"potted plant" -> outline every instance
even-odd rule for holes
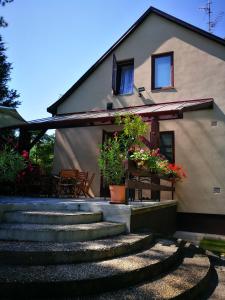
[[[153,174],[157,174],[171,180],[172,182],[176,182],[181,180],[186,177],[186,175],[181,166],[169,163],[169,162],[164,156],[160,154],[160,150],[158,149],[148,149],[137,147],[136,148],[130,156],[129,158],[134,161],[135,161],[137,168],[144,170],[148,170]]]
[[[100,146],[100,153],[98,161],[100,169],[105,181],[109,186],[111,198],[111,203],[125,203],[125,187],[124,180],[125,174],[124,161],[126,157],[125,151],[122,147],[120,140],[116,134],[113,139],[108,139],[105,143]]]
[[[142,118],[138,116],[130,114],[126,114],[128,115],[122,116],[117,115],[115,123],[123,127],[119,134],[115,133],[113,138],[108,140],[100,146],[100,152],[98,161],[101,173],[105,181],[109,186],[111,198],[111,203],[125,203],[125,162],[128,157],[128,152],[134,145],[138,144],[142,144],[139,137],[144,135],[147,131],[147,124],[143,122]]]

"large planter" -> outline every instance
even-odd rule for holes
[[[110,203],[113,204],[125,204],[125,185],[110,185],[109,187],[110,191],[111,199]]]

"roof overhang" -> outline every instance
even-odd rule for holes
[[[29,130],[52,129],[62,128],[83,127],[90,126],[109,125],[113,124],[117,115],[123,116],[129,113],[139,115],[143,117],[144,121],[150,121],[153,117],[157,117],[160,121],[167,120],[179,119],[183,118],[183,113],[190,111],[212,108],[214,100],[211,98],[206,99],[190,100],[183,101],[170,102],[148,105],[129,107],[110,110],[92,111],[69,114],[59,115],[47,118],[29,121],[29,122],[21,124],[18,126],[10,126],[10,128],[23,128]]]
[[[16,110],[16,109],[8,107],[2,106],[0,106],[0,128],[10,127],[14,126],[18,126],[26,124],[26,122]]]

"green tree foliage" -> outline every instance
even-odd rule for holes
[[[12,67],[11,63],[7,62],[6,49],[2,37],[2,35],[0,35],[0,105],[3,106],[15,108],[21,103],[18,100],[19,95],[15,89],[11,89],[8,84],[11,78],[10,77],[10,73],[12,69]],[[3,148],[5,144],[16,144],[16,140],[15,133],[13,130],[3,130],[5,131],[1,131],[0,135],[1,149]],[[0,15],[0,28],[3,27],[7,27],[8,25],[4,18]],[[7,4],[13,2],[13,0],[0,0],[0,7],[3,7]]]
[[[33,163],[38,164],[44,172],[45,174],[49,174],[51,173],[54,155],[54,149],[55,137],[56,136],[52,135],[45,134],[35,146],[31,149],[30,154],[30,159],[31,159]]]
[[[16,90],[12,89],[9,88],[8,83],[10,80],[10,72],[12,68],[11,63],[7,62],[7,57],[5,53],[6,49],[4,45],[4,43],[1,36],[0,37],[0,105],[10,107],[16,108],[20,103],[17,99],[19,95]]]
[[[24,158],[18,153],[8,146],[4,146],[6,147],[0,152],[0,182],[3,183],[7,183],[14,182],[19,172],[23,170],[26,166],[26,164]]]
[[[0,27],[7,27],[8,25],[8,24],[2,16],[0,16]],[[0,6],[4,6],[8,3],[13,2],[13,0],[0,0]]]
[[[7,62],[6,49],[3,40],[2,36],[0,34],[0,105],[10,107],[16,108],[20,103],[17,99],[19,95],[16,90],[12,89],[9,88],[8,84],[11,78],[10,77],[10,73],[12,69],[12,67],[11,63]],[[0,27],[6,27],[9,25],[8,24],[2,16],[0,16]],[[0,0],[0,6],[4,6],[9,3],[13,2],[13,0]]]

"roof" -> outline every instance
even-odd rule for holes
[[[123,116],[128,113],[135,114],[139,115],[143,117],[144,121],[150,121],[152,117],[158,117],[159,120],[165,120],[178,119],[183,118],[183,113],[186,112],[196,110],[212,108],[214,99],[210,98],[206,99],[190,100],[163,103],[148,105],[136,106],[117,109],[110,110],[92,111],[69,114],[61,115],[30,121],[25,124],[21,124],[20,126],[14,127],[11,126],[10,128],[24,128],[32,130],[37,129],[47,129],[66,128],[91,126],[106,125],[112,125],[117,115]]]
[[[57,114],[57,107],[61,104],[80,86],[97,68],[109,55],[113,53],[113,52],[130,34],[136,30],[138,26],[142,24],[149,15],[153,13],[183,27],[201,35],[218,43],[225,46],[225,40],[217,36],[212,34],[186,22],[164,12],[153,7],[151,7],[123,34],[115,43],[114,43],[110,49],[103,54],[100,58],[77,82],[57,101],[47,108],[47,111],[53,114]]]
[[[26,122],[20,115],[16,110],[16,109],[8,107],[2,106],[0,106],[0,128],[3,128],[7,126],[15,126],[23,124],[27,123]]]

